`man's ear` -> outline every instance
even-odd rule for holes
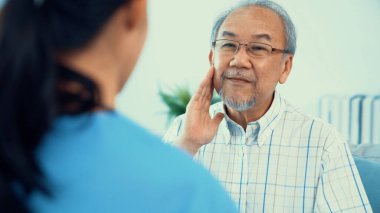
[[[214,57],[213,52],[210,48],[209,56],[209,60],[210,66],[214,65]]]
[[[286,81],[291,71],[292,67],[292,65],[293,55],[288,55],[283,66],[283,71],[282,69],[279,81],[280,84],[284,84]]]

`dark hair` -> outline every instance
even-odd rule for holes
[[[38,190],[49,196],[53,195],[45,184],[44,176],[35,158],[35,151],[56,117],[63,113],[75,114],[94,109],[99,101],[98,88],[92,80],[59,64],[55,59],[58,52],[84,47],[92,39],[111,16],[121,5],[126,4],[131,0],[8,0],[0,13],[0,209],[15,212],[27,212],[26,198],[34,190]],[[66,91],[60,87],[62,83],[67,85],[71,83],[78,84],[83,88],[84,93]]]

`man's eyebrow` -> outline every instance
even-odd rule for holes
[[[256,39],[265,39],[269,41],[273,40],[272,39],[270,35],[266,34],[256,34],[251,36]]]
[[[222,37],[227,36],[234,37],[238,36],[234,33],[229,31],[223,31],[222,33]]]
[[[264,34],[258,34],[252,35],[253,38],[258,40],[259,39],[264,39],[268,41],[271,41],[272,39],[272,37],[268,34],[262,33]],[[237,34],[234,33],[229,31],[223,31],[221,35],[222,37],[226,36],[233,37],[237,37]]]

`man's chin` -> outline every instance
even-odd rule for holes
[[[246,100],[237,100],[232,97],[221,95],[223,96],[220,96],[222,101],[227,107],[240,112],[245,111],[254,107],[256,102],[255,98],[250,99]]]
[[[243,103],[233,103],[226,101],[228,102],[224,102],[225,105],[229,108],[239,112],[243,112],[248,110],[252,108],[255,105],[253,104],[254,105],[250,105]]]

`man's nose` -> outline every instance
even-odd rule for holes
[[[230,62],[230,66],[232,66],[240,68],[246,68],[248,69],[252,67],[251,58],[248,54],[247,50],[246,45],[240,45],[239,49],[237,51],[234,55]]]

